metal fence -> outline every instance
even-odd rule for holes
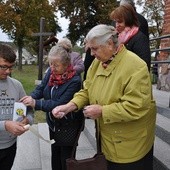
[[[151,53],[156,52],[165,51],[169,51],[170,53],[170,47],[166,47],[168,48],[155,49],[151,49],[151,51],[150,49]],[[151,37],[150,42],[156,40],[165,39],[166,38],[170,38],[170,34],[162,36],[159,37],[153,38],[152,39]],[[165,60],[163,61],[151,61],[151,64],[155,64],[158,63],[156,64],[160,63],[161,64],[166,63],[170,63],[170,60]]]
[[[170,62],[169,58],[168,60],[164,60],[158,61],[154,60],[156,61],[151,61],[151,69],[153,74],[155,74],[157,69],[158,69],[158,64],[169,64]],[[150,50],[152,55],[153,52],[157,52],[164,51],[170,52],[170,47],[166,47],[167,48],[156,49],[152,49]],[[156,40],[160,40],[168,38],[170,38],[170,34],[162,36],[156,38],[152,38],[151,37],[150,42]],[[170,96],[169,98],[169,109],[170,107]]]

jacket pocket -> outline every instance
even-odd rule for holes
[[[143,148],[146,143],[147,132],[146,127],[145,129],[141,129],[139,130],[133,131],[126,133],[116,133],[116,134],[112,136],[112,138],[115,148],[115,152],[118,158],[125,159],[130,159],[135,157],[143,153],[144,148]]]

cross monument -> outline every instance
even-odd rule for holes
[[[33,33],[32,36],[39,36],[39,48],[38,63],[39,67],[38,74],[38,80],[42,80],[43,64],[43,36],[50,36],[54,34],[53,32],[44,32],[44,23],[45,19],[46,18],[42,17],[40,19],[40,29],[39,33]]]

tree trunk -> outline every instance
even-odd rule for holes
[[[18,46],[18,57],[19,61],[18,66],[18,70],[22,70],[22,46]]]
[[[21,72],[22,68],[22,51],[24,43],[22,35],[21,37],[20,35],[17,39],[18,53],[18,60],[19,58],[18,66],[18,70],[20,70]]]

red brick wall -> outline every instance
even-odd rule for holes
[[[162,35],[165,35],[170,34],[170,0],[164,0],[165,2],[165,13],[164,18],[163,31]],[[160,48],[165,48],[170,47],[170,38],[165,38],[167,39],[162,39],[161,42]],[[166,52],[160,52],[160,56],[159,56],[161,60],[163,60],[167,59],[170,54],[170,53]]]
[[[166,63],[168,64],[160,64],[159,67],[157,86],[157,87],[159,90],[170,91],[170,64]],[[170,34],[170,0],[164,0],[165,2],[165,10],[164,8],[165,13],[164,18],[163,31],[162,35],[166,35]],[[166,51],[161,51],[159,55],[158,60],[165,60],[170,59],[170,52]],[[166,39],[162,39],[161,42],[160,48],[166,48],[170,47],[170,38],[164,38]]]

